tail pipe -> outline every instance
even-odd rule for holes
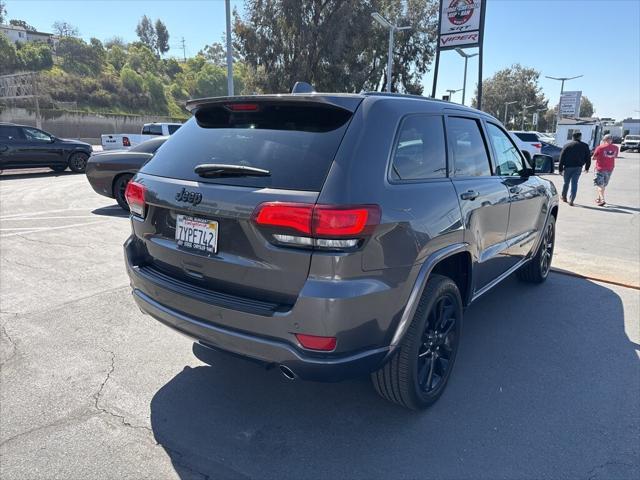
[[[297,379],[297,375],[288,367],[284,365],[279,365],[279,368],[281,372],[285,378],[292,381]]]

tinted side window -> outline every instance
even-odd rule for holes
[[[180,125],[168,125],[168,132],[170,136],[172,134],[180,128]]]
[[[162,126],[160,125],[151,125],[149,131],[150,129],[149,133],[152,135],[162,135]]]
[[[522,160],[517,149],[505,132],[495,125],[487,122],[487,130],[490,142],[492,145],[496,156],[495,160],[496,170],[496,175],[509,176],[519,175],[519,173],[522,169]]]
[[[142,129],[142,134],[145,135],[146,135],[150,134],[150,126],[148,125],[144,125]]]
[[[521,140],[525,142],[538,142],[538,136],[532,133],[515,133],[516,136]]]
[[[407,118],[402,122],[398,140],[394,151],[391,176],[395,180],[411,180],[446,177],[446,155],[443,122],[443,118],[439,116],[414,115]]]
[[[490,176],[491,174],[489,159],[479,126],[478,121],[470,118],[449,117],[447,124],[447,133],[454,166],[453,173],[456,176]]]
[[[0,141],[6,141],[8,142],[20,140],[23,138],[18,127],[12,126],[0,126]]]
[[[27,140],[33,141],[46,142],[51,141],[51,137],[46,133],[36,129],[32,128],[22,128],[23,132]]]

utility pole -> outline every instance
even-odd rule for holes
[[[449,93],[449,100],[452,101],[453,101],[453,95],[458,92],[464,89],[456,89],[458,90],[450,89],[445,90]]]
[[[230,0],[225,0],[226,18],[226,36],[227,64],[227,76],[228,92],[228,96],[234,96],[233,71],[233,59],[231,39],[231,28],[230,5]]]
[[[468,59],[479,55],[479,53],[475,53],[470,55],[460,48],[455,48],[456,52],[464,58],[464,76],[463,85],[462,104],[465,104],[466,91],[467,77],[467,69]]]
[[[527,109],[535,107],[537,105],[531,105],[527,106],[524,106],[523,109],[521,126],[521,130],[524,130],[525,119],[526,115],[526,111]]]
[[[505,103],[504,122],[505,127],[507,127],[507,118],[508,106],[512,104],[519,103],[516,101],[510,101],[512,102],[507,102]]]
[[[181,39],[181,47],[183,51],[183,59],[185,63],[186,61],[186,49],[185,40],[183,36]]]
[[[395,31],[399,31],[406,30],[412,28],[409,26],[399,27],[393,24],[376,11],[371,14],[374,19],[384,27],[389,29],[388,63],[387,68],[387,80],[386,91],[391,93],[391,80],[392,76],[393,56],[394,34]]]
[[[558,104],[558,108],[556,118],[556,130],[557,132],[557,127],[561,118],[561,98],[564,91],[564,82],[570,80],[576,79],[584,76],[582,75],[571,77],[558,77],[544,76],[546,78],[554,80],[561,81],[561,87],[560,98]]]

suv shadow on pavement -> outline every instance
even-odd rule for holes
[[[150,405],[153,434],[171,458],[178,476],[184,480],[208,475],[213,478],[359,478],[638,478],[640,453],[637,440],[640,420],[637,344],[631,342],[625,331],[623,306],[620,297],[609,287],[553,273],[547,283],[530,290],[511,278],[469,308],[455,374],[441,400],[426,412],[411,412],[377,397],[367,378],[340,383],[290,382],[274,369],[266,372],[261,366],[221,354],[214,367],[185,368],[155,394]]]

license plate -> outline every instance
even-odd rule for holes
[[[218,222],[206,219],[177,214],[176,221],[175,239],[178,246],[184,248],[206,253],[216,253],[218,240]]]

